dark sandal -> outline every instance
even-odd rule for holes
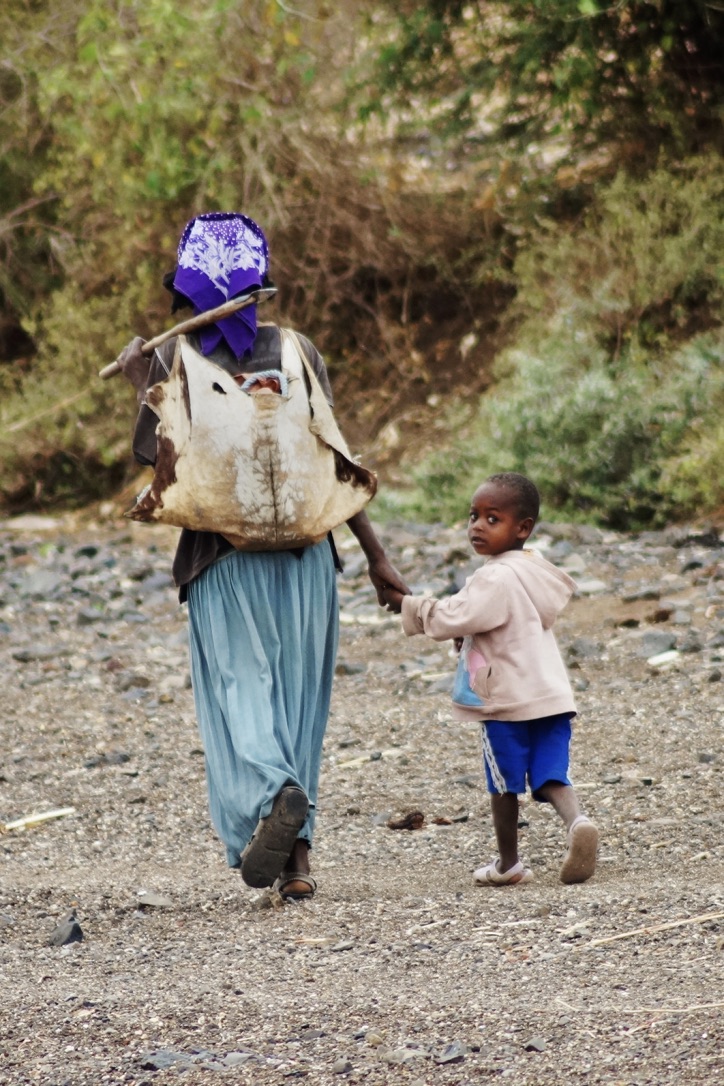
[[[271,886],[284,869],[301,828],[306,818],[309,807],[308,797],[300,787],[290,785],[283,788],[276,797],[270,813],[267,817],[259,820],[254,834],[241,859],[241,875],[247,885],[258,888]]]
[[[284,871],[276,880],[272,888],[279,893],[282,898],[296,901],[312,899],[317,889],[317,882],[309,873]],[[300,882],[305,884],[309,888],[304,891],[285,891],[284,887],[294,882]]]

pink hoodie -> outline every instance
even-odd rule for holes
[[[402,602],[403,629],[408,636],[423,633],[439,641],[472,635],[473,649],[483,656],[483,664],[472,677],[471,687],[484,703],[483,710],[455,705],[455,716],[459,719],[531,720],[562,713],[576,713],[571,687],[552,629],[554,621],[573,593],[576,585],[569,576],[531,550],[517,550],[489,557],[481,568],[474,572],[460,592],[445,599],[405,596]]]

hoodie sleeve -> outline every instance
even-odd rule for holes
[[[471,576],[462,590],[454,595],[441,600],[427,597],[405,596],[402,601],[403,630],[407,636],[423,633],[436,640],[441,641],[491,630],[501,625],[507,620],[509,608],[508,597],[504,580],[491,571],[482,568]]]

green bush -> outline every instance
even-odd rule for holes
[[[724,402],[724,337],[719,317],[722,295],[720,252],[724,249],[723,180],[715,160],[701,159],[675,170],[659,170],[642,183],[620,175],[576,231],[549,228],[519,257],[515,269],[520,290],[513,308],[518,324],[510,347],[497,360],[497,382],[471,419],[459,408],[449,414],[452,451],[432,455],[414,473],[415,487],[407,494],[390,495],[381,508],[449,521],[464,517],[471,492],[478,480],[493,471],[514,470],[529,474],[538,484],[549,508],[566,517],[592,519],[617,528],[634,528],[721,509],[724,504],[724,448],[721,419]]]
[[[672,357],[674,373],[663,383],[658,374],[636,365],[613,374],[599,358],[582,373],[551,358],[517,354],[515,378],[484,397],[475,419],[462,428],[450,450],[432,455],[415,474],[411,492],[381,495],[379,514],[403,514],[451,523],[465,517],[472,491],[488,474],[509,469],[531,476],[542,492],[547,515],[598,522],[621,530],[660,525],[687,515],[719,509],[724,503],[724,429],[720,420],[724,406],[724,337],[706,334]],[[453,433],[460,422],[460,412],[450,412],[449,425]]]

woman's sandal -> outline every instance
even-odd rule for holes
[[[497,869],[497,860],[478,869],[474,873],[474,880],[481,885],[493,885],[497,886],[518,885],[529,882],[534,878],[531,870],[524,867],[521,861],[517,863],[507,871],[502,873]]]
[[[276,880],[273,887],[284,899],[298,901],[311,899],[314,895],[317,889],[317,881],[308,873],[292,871],[284,871]],[[303,891],[297,890],[287,891],[283,889],[293,883],[303,883],[309,888]]]
[[[568,848],[559,875],[561,882],[568,884],[579,883],[588,880],[594,873],[596,865],[598,838],[598,831],[592,822],[584,815],[579,815],[570,826],[568,833]]]
[[[272,886],[285,867],[300,830],[305,821],[309,807],[309,801],[304,791],[296,786],[289,785],[280,790],[274,801],[270,814],[258,822],[254,835],[241,857],[241,875],[247,885],[260,888]]]

